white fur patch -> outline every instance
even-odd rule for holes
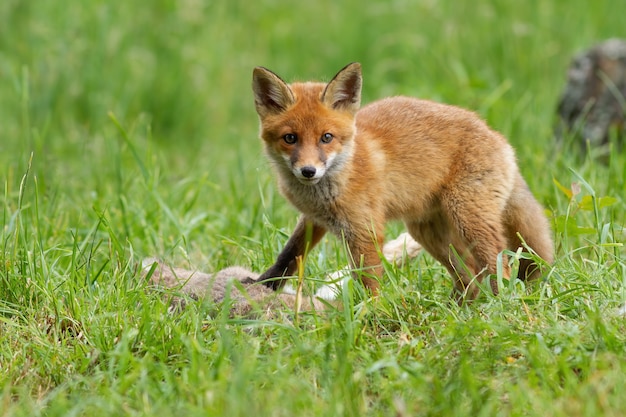
[[[342,289],[344,288],[346,279],[351,279],[350,271],[347,267],[342,270],[336,271],[325,277],[325,281],[329,283],[320,287],[315,293],[315,297],[325,300],[330,301],[336,300]],[[293,295],[298,293],[291,283],[288,282],[282,289],[282,293]]]
[[[408,259],[416,257],[422,249],[421,245],[413,239],[409,233],[403,231],[397,238],[386,243],[383,247],[383,254],[387,261],[399,264],[403,262],[405,254]]]
[[[150,257],[142,259],[142,271],[146,272],[150,270],[152,268],[153,264],[157,263],[160,261],[156,258],[152,257]]]

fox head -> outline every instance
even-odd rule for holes
[[[355,132],[355,115],[360,106],[362,80],[360,63],[352,63],[344,68],[327,84],[310,82],[287,84],[277,75],[263,67],[255,68],[253,74],[253,88],[256,109],[261,123],[261,137],[265,144],[265,149],[269,157],[276,165],[282,175],[295,177],[300,183],[308,185],[316,184],[323,178],[341,170],[345,163],[351,159]]]

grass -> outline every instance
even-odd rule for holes
[[[585,1],[381,2],[178,1],[106,3],[84,2],[63,8],[54,2],[7,0],[0,3],[0,158],[3,184],[0,263],[0,414],[4,416],[109,415],[252,415],[283,416],[439,415],[616,416],[625,414],[626,322],[618,310],[626,301],[624,238],[626,157],[615,151],[605,164],[580,154],[574,138],[557,145],[552,136],[555,109],[571,55],[597,41],[626,34],[619,1]],[[388,266],[383,295],[376,301],[364,300],[356,290],[345,294],[346,308],[323,317],[302,313],[298,322],[229,319],[224,312],[210,317],[200,302],[175,315],[167,313],[167,301],[147,288],[138,275],[137,265],[144,256],[160,256],[177,265],[210,271],[238,263],[259,271],[269,266],[295,224],[296,212],[279,196],[261,150],[250,87],[252,67],[263,64],[289,79],[327,79],[351,60],[363,63],[365,102],[393,94],[414,95],[475,109],[516,147],[520,166],[533,192],[551,212],[558,259],[541,282],[511,282],[498,297],[486,295],[471,306],[457,307],[449,298],[451,283],[443,268],[426,255],[403,267]],[[330,236],[309,258],[306,275],[316,278],[345,264],[342,245]],[[403,229],[395,223],[388,228],[391,237]]]

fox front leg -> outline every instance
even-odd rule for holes
[[[326,229],[302,216],[299,220],[290,238],[272,266],[259,277],[258,281],[271,288],[277,290],[283,287],[285,283],[284,277],[293,275],[297,268],[297,264],[296,259],[315,246],[326,233]]]
[[[365,288],[370,291],[372,295],[376,296],[379,292],[380,286],[379,280],[382,276],[383,270],[379,251],[382,247],[384,239],[382,231],[374,234],[365,233],[361,236],[356,236],[347,243],[350,250],[351,264],[355,271],[354,276],[361,281]]]

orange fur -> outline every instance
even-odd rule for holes
[[[514,152],[503,136],[492,130],[472,112],[452,106],[406,97],[393,97],[374,102],[360,109],[361,67],[357,62],[344,67],[329,83],[286,83],[269,70],[259,67],[254,70],[253,81],[256,108],[261,120],[261,134],[267,155],[276,169],[281,193],[303,214],[294,232],[274,265],[258,279],[277,289],[284,283],[281,277],[294,274],[296,257],[303,254],[307,246],[314,246],[327,231],[345,239],[351,252],[353,267],[363,267],[360,279],[374,293],[378,292],[382,268],[378,251],[382,246],[385,222],[394,218],[404,221],[410,234],[436,259],[444,264],[453,277],[459,302],[466,295],[473,299],[479,292],[473,281],[495,273],[497,254],[507,248],[515,250],[521,245],[517,233],[547,262],[553,261],[553,248],[548,222],[541,207],[529,190],[517,167]],[[524,278],[537,270],[529,263],[523,263],[521,273]],[[510,272],[505,261],[504,272],[507,278]]]

